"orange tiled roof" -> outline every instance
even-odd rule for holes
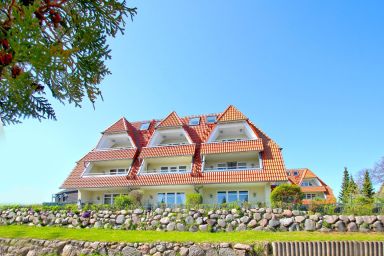
[[[180,119],[176,113],[177,112],[173,111],[162,121],[160,123],[157,127],[157,128],[170,127],[176,127],[181,126],[183,125]]]
[[[87,154],[85,158],[86,161],[97,161],[116,160],[129,159],[133,159],[137,150],[138,149],[121,149],[101,150],[94,150]]]
[[[258,140],[247,140],[241,141],[227,142],[223,142],[203,143],[201,146],[201,154],[205,155],[206,154],[228,153],[233,152],[259,151],[263,151],[263,144],[261,139],[256,139]]]
[[[248,118],[232,105],[231,105],[219,116],[217,121],[220,122],[236,121],[243,120],[247,120]]]
[[[330,203],[332,203],[336,202],[336,198],[334,197],[332,189],[319,178],[315,173],[310,170],[306,168],[301,168],[303,169],[289,169],[287,170],[288,176],[288,180],[292,183],[300,186],[301,183],[304,179],[309,178],[314,178],[318,179],[321,185],[322,186],[306,187],[301,186],[301,188],[304,193],[319,192],[324,192],[326,197],[326,201]],[[304,204],[308,204],[305,202],[311,202],[309,201],[311,200],[307,199],[302,201]],[[294,175],[294,172],[298,173],[296,174],[298,175]]]
[[[177,156],[190,155],[194,155],[195,151],[195,144],[189,144],[191,145],[170,146],[147,147],[142,148],[142,150],[139,157],[141,158],[162,157]]]
[[[133,161],[130,172],[127,177],[81,177],[84,170],[84,162],[96,159],[108,160],[118,156],[102,155],[108,153],[96,153],[92,152],[78,162],[75,168],[64,182],[61,188],[102,187],[109,187],[139,185],[182,184],[214,183],[264,181],[282,181],[287,180],[287,175],[280,147],[269,137],[251,122],[239,111],[234,106],[229,106],[223,113],[204,115],[189,116],[180,118],[174,111],[162,120],[156,120],[136,122],[129,122],[123,117],[103,133],[126,132],[129,134],[137,148],[133,157]],[[262,163],[262,170],[246,170],[234,172],[203,172],[201,166],[201,155],[210,152],[218,152],[218,148],[224,152],[228,151],[258,150],[262,151],[261,155]],[[217,122],[238,121],[246,121],[255,133],[258,139],[254,141],[245,141],[220,143],[214,146],[206,144],[213,129],[216,127],[217,123],[206,123],[206,116],[214,115],[218,117]],[[169,157],[177,155],[192,155],[192,173],[182,174],[142,175],[136,175],[142,162],[141,158],[152,157]],[[167,127],[182,126],[191,139],[194,145],[187,145],[148,148],[147,146],[156,128],[156,123],[161,122],[157,127]],[[200,121],[199,125],[189,125],[189,119],[194,117],[200,117]],[[144,122],[150,122],[148,130],[140,130],[140,125]],[[128,151],[126,157],[132,158],[133,151]],[[226,143],[232,143],[237,146],[230,146]],[[119,154],[115,152],[111,154]]]

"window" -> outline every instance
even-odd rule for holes
[[[313,182],[311,181],[302,181],[301,186],[306,187],[314,186]]]
[[[237,168],[240,169],[246,169],[247,165],[245,162],[238,162],[237,164]]]
[[[206,123],[211,124],[216,122],[216,116],[207,116],[206,119]]]
[[[157,197],[157,201],[160,205],[160,203],[164,203],[169,206],[184,204],[185,202],[185,193],[181,192],[171,192],[167,193],[158,193]]]
[[[109,175],[123,175],[128,173],[128,169],[113,169],[109,170]]]
[[[142,123],[140,127],[140,130],[147,130],[149,128],[150,124],[150,122],[144,122],[146,123]]]
[[[293,174],[294,176],[298,176],[299,175],[297,171],[294,171]]]
[[[217,193],[217,203],[220,204],[234,202],[248,202],[248,191],[220,191],[218,192]]]
[[[171,173],[186,172],[187,170],[187,166],[162,166],[164,167],[160,167],[160,173]]]
[[[245,162],[229,162],[225,163],[218,163],[217,166],[217,170],[231,170],[242,169],[246,169],[247,167],[247,163]]]
[[[189,125],[196,126],[194,125],[199,125],[200,121],[200,117],[195,117],[197,118],[193,118],[189,119]]]
[[[161,167],[161,171],[159,172],[164,173],[168,173],[168,167]]]
[[[306,199],[310,199],[310,200],[319,197],[315,194],[305,194],[304,197]]]

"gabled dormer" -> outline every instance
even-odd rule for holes
[[[248,118],[233,106],[231,105],[217,118],[217,124],[211,133],[207,142],[207,143],[216,142],[229,142],[233,141],[256,140],[257,136],[250,126],[247,121]]]
[[[124,118],[122,118],[104,131],[102,136],[99,142],[96,147],[96,150],[121,149],[137,148],[130,134],[129,127],[132,127],[128,121]]]
[[[147,147],[168,146],[187,145],[192,144],[192,141],[188,134],[183,127],[181,120],[175,112],[171,112],[163,121],[161,121],[158,125]]]

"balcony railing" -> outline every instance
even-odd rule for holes
[[[204,171],[237,171],[246,170],[257,169],[261,169],[261,166],[259,165],[252,166],[246,165],[242,166],[238,166],[234,167],[229,166],[225,167],[206,167],[205,166]]]

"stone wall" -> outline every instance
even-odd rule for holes
[[[206,255],[211,256],[241,256],[252,255],[256,256],[263,255],[270,255],[271,249],[271,245],[267,243],[247,244],[235,244],[225,243],[215,244],[203,243],[199,244],[191,243],[173,243],[169,242],[147,243],[116,243],[96,242],[74,241],[55,241],[31,239],[4,239],[0,238],[0,255],[5,256],[12,256],[16,255],[25,256],[50,255],[72,256],[87,255],[92,254],[114,256],[112,255],[127,256],[152,255],[157,256],[202,256]]]
[[[218,210],[192,209],[165,209],[159,208],[151,211],[141,209],[113,211],[108,210],[100,211],[92,211],[74,212],[62,210],[60,211],[46,211],[36,212],[30,209],[10,209],[0,211],[0,225],[20,224],[32,226],[62,226],[71,228],[75,227],[90,228],[107,228],[133,230],[183,231],[198,232],[223,232],[250,230],[285,231],[310,231],[367,232],[371,231],[380,232],[384,232],[384,216],[363,216],[327,215],[323,216],[319,214],[310,215],[306,212],[266,208]]]

